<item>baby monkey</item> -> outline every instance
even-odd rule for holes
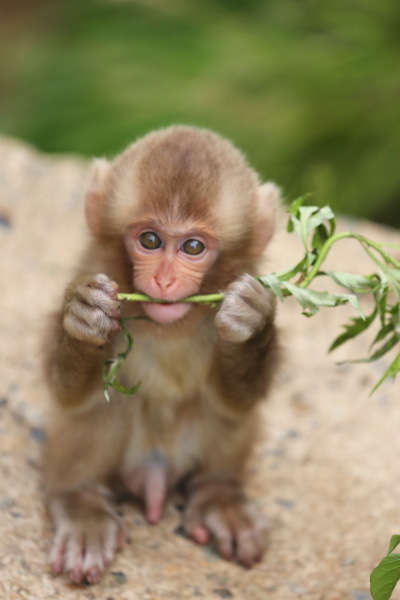
[[[202,545],[211,539],[222,556],[250,567],[261,558],[265,541],[265,524],[243,492],[246,463],[256,437],[260,402],[265,396],[276,367],[275,303],[273,295],[250,275],[257,275],[262,254],[273,232],[275,207],[280,193],[273,183],[261,184],[241,153],[225,140],[210,131],[186,126],[172,126],[139,139],[111,162],[96,160],[85,200],[85,212],[90,236],[72,282],[68,285],[61,309],[50,325],[46,340],[46,376],[55,400],[54,417],[49,426],[45,458],[46,495],[55,530],[49,557],[53,574],[67,573],[72,582],[97,582],[124,542],[124,533],[113,503],[113,492],[121,486],[143,502],[146,518],[151,523],[159,522],[168,493],[181,484],[185,494],[184,527],[188,536]],[[128,398],[113,391],[110,403],[105,403],[101,373],[103,362],[118,352],[121,313],[116,291],[138,291],[172,303],[125,303],[124,316],[145,316],[145,320],[128,320],[136,345],[121,369],[121,381],[128,386],[141,382],[137,394]],[[188,295],[224,291],[224,299],[218,309],[178,302]]]

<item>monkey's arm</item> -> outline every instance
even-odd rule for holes
[[[101,384],[101,372],[103,361],[108,355],[107,343],[112,333],[120,330],[116,284],[103,274],[82,276],[73,281],[67,288],[63,308],[60,314],[55,318],[46,340],[45,357],[45,367],[50,384],[61,404],[70,406],[80,404],[93,389]]]
[[[275,370],[277,359],[277,351],[276,332],[274,321],[276,300],[273,294],[252,277],[248,275],[243,275],[229,287],[225,295],[223,303],[216,317],[216,325],[218,333],[217,349],[213,375],[219,390],[224,401],[244,408],[250,406],[265,395]]]

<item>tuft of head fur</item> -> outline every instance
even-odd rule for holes
[[[274,207],[279,197],[279,189],[272,183],[261,184],[255,171],[251,169],[242,153],[228,141],[210,130],[181,125],[176,125],[147,134],[132,144],[109,165],[102,161],[97,163],[92,184],[87,195],[86,210],[89,226],[94,234],[100,236],[121,236],[132,223],[140,219],[152,219],[162,224],[184,224],[206,228],[218,238],[222,258],[226,252],[231,257],[230,264],[241,263],[239,271],[245,269],[249,261],[259,256],[272,235],[274,227]]]

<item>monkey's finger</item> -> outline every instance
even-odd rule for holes
[[[103,534],[103,561],[105,566],[109,566],[111,563],[117,550],[118,543],[118,539],[120,528],[118,524],[114,521],[110,520],[107,525]]]
[[[116,550],[117,552],[121,551],[125,542],[126,536],[124,531],[120,526],[118,529],[116,543]]]
[[[77,306],[73,304],[65,314],[63,324],[66,331],[73,337],[82,341],[97,345],[102,345],[107,342],[111,332],[117,332],[121,330],[121,326],[119,322],[106,316],[100,309],[96,310],[85,307],[81,310],[83,306]]]
[[[91,307],[99,307],[104,312],[111,317],[118,318],[120,317],[120,312],[116,294],[110,295],[101,289],[93,288],[83,285],[77,287],[74,299],[79,299],[83,303]]]
[[[184,527],[189,537],[190,537],[195,541],[200,544],[206,544],[209,538],[209,532],[205,526],[203,522],[202,515],[202,511],[196,503],[189,505],[186,510],[185,514],[184,523]]]
[[[53,575],[57,575],[62,572],[64,563],[64,554],[66,546],[67,538],[68,537],[67,532],[64,528],[61,527],[57,529],[50,551],[49,556],[49,562],[51,570]]]
[[[205,516],[204,521],[206,526],[213,536],[220,554],[227,560],[231,560],[233,556],[233,541],[234,543],[232,532],[226,520],[219,511],[210,511]]]
[[[237,342],[243,342],[249,339],[256,331],[261,330],[264,323],[264,316],[251,307],[241,298],[228,296],[220,310],[217,314],[215,320],[219,333],[226,341]]]
[[[69,304],[69,312],[76,316],[80,320],[85,322],[88,326],[97,330],[102,333],[107,334],[113,327],[112,323],[113,319],[106,314],[99,308],[91,307],[79,301],[78,299],[74,298]]]
[[[267,544],[268,522],[258,511],[252,503],[247,503],[243,506],[241,518],[235,522],[235,533],[237,544],[237,555],[238,561],[246,567],[250,567],[256,562],[260,560]]]
[[[83,578],[82,564],[83,560],[84,541],[82,534],[74,534],[69,536],[66,547],[64,566],[64,571],[68,573],[72,583],[80,583]]]
[[[264,315],[268,318],[272,318],[275,312],[276,304],[276,298],[272,292],[264,287],[258,280],[249,275],[245,274],[229,286],[227,292],[235,297],[239,297],[247,304],[259,313]]]
[[[81,341],[100,346],[103,345],[107,341],[105,337],[100,334],[101,333],[95,331],[84,322],[74,315],[68,312],[64,317],[63,324],[66,331],[70,336]]]
[[[85,552],[83,564],[83,572],[88,583],[93,584],[98,582],[104,569],[102,546],[102,541],[100,535],[95,531],[90,530],[86,535]]]
[[[250,527],[239,527],[239,528],[236,534],[236,552],[238,561],[245,566],[249,568],[256,562],[259,561],[262,555],[262,548],[256,532]]]
[[[209,538],[209,533],[207,529],[202,525],[201,524],[191,525],[188,529],[187,527],[187,532],[188,534],[193,540],[202,545],[206,543],[208,543],[207,542]]]
[[[90,281],[88,285],[93,288],[103,289],[107,293],[113,296],[116,298],[118,289],[118,284],[103,273],[99,273],[94,276]]]
[[[263,314],[269,314],[274,312],[275,308],[276,300],[275,296],[258,281],[254,278],[250,277],[251,281],[247,283],[238,290],[240,297],[250,306],[257,311]]]

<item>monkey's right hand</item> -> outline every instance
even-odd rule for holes
[[[101,346],[108,342],[112,333],[120,331],[120,312],[117,297],[118,285],[104,274],[98,274],[81,277],[67,288],[63,320],[63,326],[66,332],[73,338],[97,346]]]

